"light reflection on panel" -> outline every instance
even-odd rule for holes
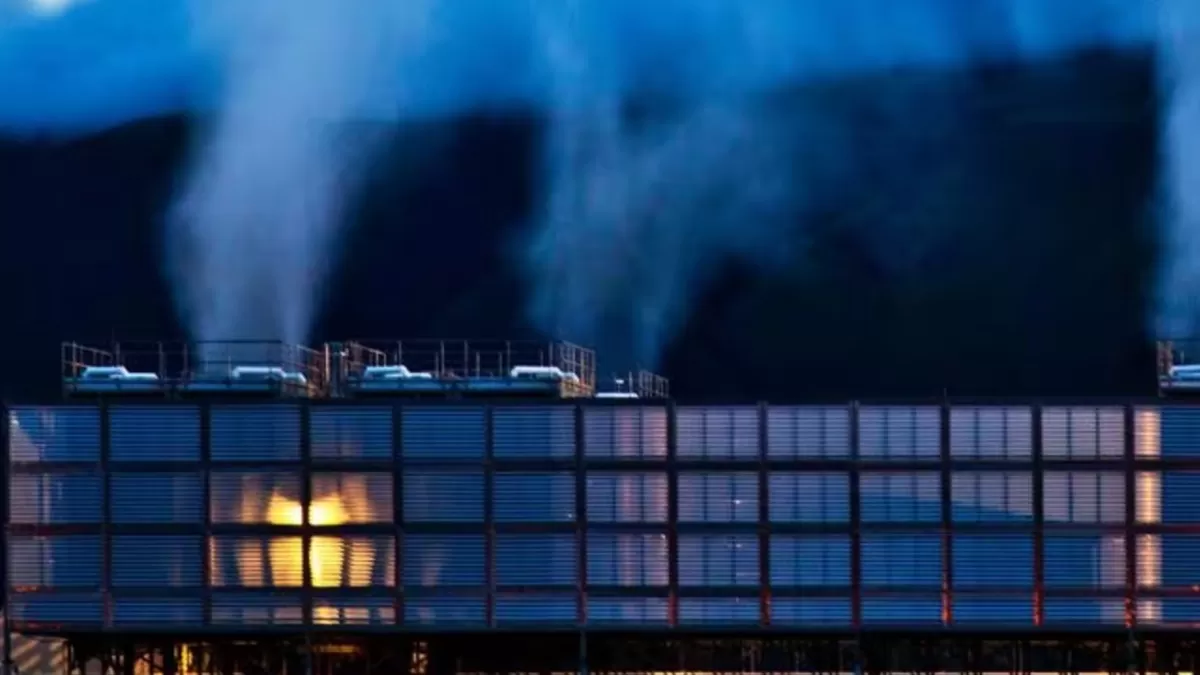
[[[571,522],[575,520],[575,475],[568,472],[501,472],[494,475],[494,517],[497,522]]]
[[[952,543],[952,572],[955,589],[988,588],[1033,588],[1033,539],[1031,533],[1007,534],[955,534]]]
[[[210,411],[210,457],[215,461],[275,461],[298,460],[300,456],[301,435],[299,408],[293,405],[261,405],[214,406]]]
[[[404,517],[407,522],[483,522],[484,478],[481,471],[450,471],[406,469],[403,478]]]
[[[1147,599],[1139,601],[1137,616],[1139,625],[1164,625],[1177,626],[1193,629],[1196,623],[1196,617],[1200,616],[1200,598],[1190,597],[1171,597],[1169,598]]]
[[[1164,406],[1160,408],[1138,408],[1135,413],[1135,442],[1138,456],[1144,458],[1200,458],[1200,408],[1193,406]]]
[[[300,587],[303,580],[303,546],[301,537],[273,537],[213,536],[209,544],[210,566],[210,582],[212,586],[270,587]]]
[[[404,609],[404,622],[409,625],[426,626],[467,626],[478,627],[486,624],[485,600],[482,596],[476,597],[461,596],[443,597],[410,597],[405,598]]]
[[[577,617],[576,597],[572,595],[510,595],[502,593],[495,598],[495,621],[498,626],[518,624],[548,623],[559,625],[568,625],[576,623]]]
[[[1125,521],[1125,488],[1124,475],[1119,472],[1059,471],[1047,471],[1043,477],[1045,518],[1047,522],[1055,522],[1089,524],[1119,524]]]
[[[493,411],[493,456],[498,459],[565,459],[575,457],[575,409],[558,406],[537,407],[524,406],[509,408],[498,408]]]
[[[665,459],[667,452],[667,415],[665,409],[645,406],[627,407],[614,407],[584,408],[584,442],[586,455],[591,458],[618,459]]]
[[[383,406],[337,406],[327,407],[315,406],[310,409],[310,437],[312,458],[323,460],[389,460],[393,453],[392,408]]]
[[[744,406],[740,407],[726,406],[722,407],[679,407],[676,412],[677,455],[680,459],[753,460],[759,457],[759,412],[757,408]]]
[[[1124,534],[1068,534],[1046,533],[1044,544],[1044,579],[1047,588],[1120,588],[1124,586],[1126,566]]]
[[[182,472],[156,473],[115,473],[110,476],[110,505],[113,522],[121,524],[198,524],[202,522],[205,506],[203,502],[203,475],[199,472]]]
[[[10,587],[43,587],[47,588],[74,587],[95,587],[101,584],[102,561],[101,540],[98,535],[60,535],[44,537],[12,536],[9,540],[8,583]]]
[[[316,536],[311,539],[309,556],[312,585],[317,588],[359,588],[374,587],[381,588],[394,586],[396,577],[395,544],[393,537],[385,535],[369,536]]]
[[[139,598],[117,598],[112,601],[113,622],[115,626],[126,627],[198,626],[202,623],[203,613],[202,603],[199,599],[179,598]]]
[[[768,409],[767,418],[768,456],[773,459],[844,459],[850,456],[850,414],[847,406],[827,407],[807,406],[777,407],[773,406]]]
[[[404,539],[403,566],[403,582],[406,587],[483,586],[485,578],[484,536],[480,534],[421,534],[407,533]]]
[[[1027,460],[1032,455],[1032,409],[1028,407],[973,406],[969,407],[956,406],[950,412],[950,454],[954,459],[1009,460]]]
[[[592,533],[588,534],[587,545],[588,584],[592,586],[664,586],[668,583],[670,562],[666,534],[640,533]]]
[[[906,460],[937,460],[940,455],[940,430],[941,426],[940,409],[935,406],[862,407],[859,412],[859,456],[864,459],[877,460],[889,459]]]
[[[1043,456],[1050,460],[1079,459],[1120,459],[1124,452],[1124,411],[1121,407],[1111,406],[1107,407],[1045,407],[1042,412],[1042,430]]]
[[[440,407],[431,408],[413,407],[403,409],[401,430],[402,442],[402,456],[406,460],[438,461],[483,459],[485,446],[485,420],[483,407],[446,408]]]
[[[1031,472],[980,472],[954,472],[951,481],[952,517],[955,522],[1014,522],[1033,521],[1033,477]]]
[[[111,583],[113,587],[169,587],[173,588],[202,586],[203,540],[201,535],[118,535],[111,538]]]
[[[752,472],[685,472],[680,473],[678,480],[678,517],[680,522],[691,523],[749,523],[758,521],[758,476]]]
[[[216,625],[235,625],[254,626],[277,625],[295,625],[303,623],[303,610],[300,596],[289,594],[277,595],[258,593],[219,593],[213,595],[211,611],[212,623]]]
[[[66,473],[45,473],[41,474],[14,474],[9,477],[10,522],[14,524],[48,525],[53,524],[86,524],[99,523],[102,516],[101,502],[102,488],[101,476],[94,474]]]
[[[652,597],[629,597],[611,598],[590,596],[587,603],[588,623],[597,625],[664,626],[668,623],[668,598]]]
[[[319,473],[312,476],[312,504],[310,514],[310,524],[317,526],[333,526],[347,524],[390,523],[394,520],[393,503],[394,490],[392,474],[377,472],[340,472],[336,473]]]
[[[847,473],[827,472],[776,472],[768,477],[769,515],[771,522],[782,523],[849,523],[849,477]]]
[[[716,535],[684,534],[679,536],[678,573],[680,586],[754,586],[760,583],[759,552],[759,543],[757,534]]]
[[[56,406],[34,407],[17,406],[9,409],[8,417],[9,431],[9,460],[14,463],[53,462],[94,462],[99,460],[101,442],[99,409],[91,406]]]
[[[940,533],[866,533],[862,535],[861,548],[862,583],[867,587],[918,587],[941,588],[942,543]]]
[[[788,535],[772,534],[770,540],[770,583],[772,587],[850,587],[851,545],[849,535]]]
[[[847,598],[774,598],[771,602],[771,626],[850,626],[852,619],[851,599]]]
[[[392,598],[352,598],[318,597],[313,600],[312,612],[314,625],[323,625],[361,626],[366,625],[393,625],[396,621],[395,606]]]
[[[214,524],[256,524],[301,525],[303,516],[300,504],[300,479],[298,474],[285,472],[235,471],[212,471],[210,478],[210,509],[211,519]]]
[[[578,577],[578,553],[575,535],[571,533],[543,534],[497,534],[495,540],[495,572],[497,585],[526,586],[574,585]]]
[[[668,486],[666,472],[589,472],[586,485],[587,493],[587,517],[590,522],[649,523],[666,523],[668,512]]]
[[[883,522],[908,523],[935,523],[941,521],[941,489],[939,473],[931,471],[891,473],[864,472],[860,478],[861,519],[864,523]]]
[[[679,623],[686,625],[706,625],[757,624],[760,620],[760,601],[756,598],[704,598],[684,597],[679,599]]]

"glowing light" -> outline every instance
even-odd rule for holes
[[[47,17],[58,16],[70,9],[72,5],[76,4],[77,0],[28,0],[29,6],[32,12],[41,16]]]

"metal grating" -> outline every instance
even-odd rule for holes
[[[403,498],[404,516],[407,522],[483,522],[484,478],[481,471],[475,470],[451,471],[406,469],[403,478]]]
[[[978,597],[959,594],[954,596],[952,604],[954,623],[958,625],[967,624],[985,624],[1015,626],[1032,626],[1034,617],[1033,597],[994,597],[990,596]]]
[[[852,621],[852,610],[850,598],[776,598],[771,601],[770,611],[771,623],[773,627],[786,626],[849,626]]]
[[[101,537],[95,535],[61,535],[44,537],[10,536],[8,543],[8,581],[10,588],[93,588],[101,585],[102,567]]]
[[[405,587],[420,587],[483,586],[485,582],[485,543],[483,534],[409,534],[404,537],[403,564],[403,583]]]
[[[1104,588],[1120,588],[1125,586],[1126,560],[1125,556],[1126,546],[1123,534],[1108,535],[1100,534],[1065,534],[1047,533],[1044,542],[1044,583],[1047,588],[1099,589]]]
[[[849,523],[849,477],[847,473],[829,472],[775,472],[768,477],[769,515],[771,522],[782,523]]]
[[[588,624],[593,625],[649,626],[666,626],[668,622],[669,610],[667,598],[654,597],[589,597],[587,606]]]
[[[120,535],[111,538],[111,585],[115,588],[178,588],[197,587],[203,585],[203,556],[204,544],[202,535]]]
[[[1043,477],[1044,503],[1044,515],[1046,522],[1078,523],[1083,524],[1109,523],[1114,524],[1123,523],[1125,518],[1125,492],[1124,475],[1119,472],[1047,471]]]
[[[390,460],[393,455],[393,408],[378,406],[346,406],[324,407],[315,406],[310,410],[310,437],[312,458],[320,460]]]
[[[685,597],[679,599],[679,624],[684,625],[708,625],[712,626],[758,624],[760,620],[760,604],[758,598],[700,597]]]
[[[861,546],[862,586],[870,588],[921,588],[940,589],[942,585],[942,561],[943,549],[940,532],[926,533],[871,533],[862,535]]]
[[[539,407],[498,408],[493,411],[493,456],[499,459],[564,459],[573,458],[575,454],[575,409],[564,407]]]
[[[46,525],[63,524],[98,524],[102,518],[102,483],[100,475],[85,473],[42,473],[38,474],[17,474],[9,476],[9,517],[12,524]]]
[[[213,524],[256,524],[301,525],[303,521],[303,513],[300,503],[300,476],[295,473],[260,471],[213,471],[210,476],[210,517]]]
[[[210,568],[210,584],[215,587],[300,587],[303,581],[303,546],[301,537],[236,536],[223,535],[211,537],[209,544]]]
[[[862,621],[863,625],[893,625],[942,624],[942,607],[940,598],[936,596],[926,597],[900,597],[864,598],[861,603]]]
[[[394,520],[393,502],[394,488],[392,474],[379,472],[339,472],[335,473],[318,473],[312,475],[310,521],[313,526],[333,526],[347,524],[390,523]]]
[[[664,459],[667,455],[667,414],[664,408],[638,407],[618,407],[584,408],[584,442],[586,455],[590,458],[615,459]]]
[[[497,522],[573,522],[575,518],[575,475],[567,472],[543,473],[509,472],[494,475],[494,517]]]
[[[314,598],[312,606],[313,624],[325,626],[379,626],[394,625],[396,621],[395,605],[392,599],[387,597],[375,598],[340,598],[329,596]]]
[[[1033,522],[1033,477],[1031,472],[981,472],[953,472],[951,485],[952,519],[956,522],[986,523],[991,522]]]
[[[587,514],[589,522],[610,523],[663,523],[667,521],[669,501],[667,475],[661,472],[589,472],[586,480]]]
[[[1165,471],[1158,474],[1161,488],[1158,507],[1162,523],[1171,524],[1200,523],[1200,472],[1182,471]],[[1147,495],[1147,501],[1153,500],[1154,495]],[[1152,485],[1154,481],[1147,479],[1146,483]]]
[[[477,627],[487,625],[485,599],[481,597],[452,596],[454,597],[407,597],[404,606],[404,621],[405,625],[439,627],[445,626],[464,627]]]
[[[8,604],[10,615],[14,623],[33,623],[54,624],[60,626],[97,626],[102,623],[104,611],[104,603],[99,593],[56,593],[52,594],[16,594],[10,597]]]
[[[771,588],[802,587],[849,587],[851,583],[851,544],[849,535],[782,535],[776,534],[771,536],[769,554]]]
[[[94,407],[76,406],[59,406],[31,407],[18,406],[9,409],[8,419],[9,429],[9,462],[14,463],[62,462],[94,462],[99,460],[101,443],[99,409]]]
[[[313,536],[310,542],[309,558],[311,581],[314,588],[389,588],[395,585],[396,572],[395,539],[389,535],[359,536],[324,536]]]
[[[953,459],[1003,460],[1027,460],[1032,456],[1033,434],[1033,410],[1028,407],[975,406],[971,407],[954,407],[950,412],[950,454]]]
[[[891,459],[902,460],[937,460],[940,455],[940,409],[935,406],[905,407],[896,406],[881,407],[862,407],[859,412],[859,456],[864,459],[879,460]]]
[[[176,627],[201,625],[203,618],[202,602],[198,599],[180,598],[137,598],[118,598],[111,601],[114,626],[127,628],[136,627],[160,627],[167,626]]]
[[[758,521],[758,476],[752,472],[681,472],[678,479],[678,518],[681,523],[750,523]]]
[[[952,571],[955,589],[988,589],[1011,588],[1033,589],[1034,575],[1033,534],[1019,533],[1005,534],[954,534],[952,542]]]
[[[578,577],[578,554],[575,535],[571,533],[556,534],[497,534],[495,541],[495,569],[497,585],[520,586],[574,586]]]
[[[755,586],[760,583],[759,552],[759,542],[756,534],[709,535],[695,535],[685,534],[679,536],[678,573],[680,586]]]
[[[485,413],[481,407],[467,408],[406,408],[402,414],[402,454],[405,459],[438,460],[477,460],[483,458],[486,444],[485,433]]]
[[[214,625],[237,626],[253,626],[298,625],[303,623],[303,609],[299,596],[240,592],[242,593],[219,593],[213,595],[211,603],[211,620]]]
[[[199,409],[194,406],[156,405],[119,405],[109,409],[110,462],[129,462],[198,461],[200,457],[200,420]]]
[[[860,502],[862,523],[930,523],[939,522],[941,518],[941,498],[939,473],[931,471],[898,473],[864,472],[860,478]]]
[[[198,472],[157,473],[114,473],[110,475],[110,508],[113,522],[121,524],[198,524],[202,522],[204,513],[203,490],[203,475]]]
[[[214,406],[210,412],[210,457],[216,461],[279,461],[298,460],[300,456],[300,410],[297,406],[275,404],[258,406],[247,405],[227,406]]]
[[[670,574],[670,560],[667,534],[645,533],[589,533],[587,537],[587,579],[589,586],[667,586]]]
[[[770,407],[767,413],[768,456],[773,459],[844,459],[850,457],[850,413],[847,407],[796,406],[792,407]]]
[[[743,460],[753,460],[759,457],[759,418],[758,409],[753,407],[679,407],[676,412],[677,456],[682,459]]]
[[[495,599],[495,621],[498,626],[530,624],[574,625],[577,620],[577,601],[575,595],[533,595],[519,594],[513,595],[500,593]]]
[[[1042,432],[1043,454],[1046,459],[1060,460],[1071,459],[1121,459],[1124,449],[1124,409],[1115,407],[1047,407],[1042,410]]]

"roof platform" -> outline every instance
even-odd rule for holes
[[[64,394],[68,397],[95,397],[100,396],[149,397],[224,396],[263,398],[313,398],[323,396],[328,388],[328,359],[325,351],[276,341],[243,341],[186,343],[154,342],[115,343],[105,349],[69,341],[62,344],[61,373]]]
[[[596,357],[592,350],[566,342],[471,340],[445,340],[436,339],[386,342],[354,341],[327,345],[332,361],[340,363],[334,370],[344,374],[345,395],[357,397],[504,398],[568,398],[591,397],[596,393]]]
[[[1200,339],[1192,338],[1181,340],[1160,340],[1157,344],[1157,379],[1159,395],[1165,397],[1186,397],[1200,398]]]

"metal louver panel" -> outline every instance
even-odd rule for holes
[[[484,410],[480,408],[417,408],[404,408],[402,419],[402,455],[404,459],[435,460],[466,460],[483,458],[486,444]]]
[[[756,598],[699,598],[685,597],[679,599],[679,624],[684,625],[735,625],[758,624],[760,620],[760,601]]]
[[[908,407],[862,407],[859,412],[859,456],[864,459],[877,460],[937,460],[940,455],[940,409],[934,406]]]
[[[16,463],[58,462],[94,462],[99,460],[101,443],[99,409],[95,407],[77,406],[60,406],[28,407],[21,406],[9,408],[9,462]]]
[[[954,597],[952,604],[954,625],[972,624],[999,624],[1009,626],[1033,626],[1034,612],[1032,597],[975,597],[959,594]]]
[[[661,408],[620,406],[599,408],[591,407],[584,409],[584,443],[586,455],[590,458],[615,459],[663,459],[667,456],[668,426],[666,409]]]
[[[890,597],[886,598],[863,598],[861,606],[863,624],[872,625],[934,624],[940,624],[942,617],[941,599],[937,597]]]
[[[575,456],[575,412],[572,407],[529,407],[499,408],[493,411],[493,456],[499,459],[569,459]]]
[[[586,483],[587,497],[587,515],[589,522],[608,523],[663,523],[667,521],[669,502],[667,475],[662,472],[589,472]]]
[[[396,621],[395,604],[391,598],[350,598],[321,597],[313,599],[313,624],[331,626],[367,626],[394,625]]]
[[[571,522],[575,520],[575,476],[569,472],[539,473],[510,472],[494,474],[494,514],[496,522]]]
[[[1119,407],[1047,407],[1042,410],[1042,431],[1043,457],[1052,460],[1079,459],[1120,459],[1124,452],[1124,410]]]
[[[1200,615],[1200,599],[1189,597],[1172,597],[1153,600],[1144,600],[1139,603],[1138,620],[1139,624],[1148,625],[1172,625],[1190,629],[1195,623],[1196,617]],[[1151,607],[1153,611],[1144,611]]]
[[[681,472],[678,479],[678,518],[681,523],[750,523],[758,521],[758,476],[751,472]]]
[[[297,625],[303,624],[303,609],[300,596],[261,593],[222,593],[213,595],[211,606],[211,620],[214,625],[237,626]]]
[[[1163,409],[1151,406],[1134,407],[1134,426],[1133,437],[1135,457],[1142,459],[1156,459],[1162,457],[1164,442],[1175,446],[1173,454],[1180,457],[1197,456],[1197,450],[1192,447],[1195,443],[1191,440],[1190,421],[1182,424],[1178,422],[1168,425],[1172,428],[1170,434],[1175,437],[1163,440]]]
[[[485,598],[479,597],[452,596],[454,597],[407,597],[404,606],[404,621],[405,625],[426,626],[482,626],[486,624]]]
[[[860,500],[862,521],[866,523],[935,523],[941,520],[941,496],[940,477],[938,473],[921,471],[900,473],[863,473],[860,478]]]
[[[1051,534],[1045,535],[1044,548],[1044,583],[1047,588],[1120,588],[1125,585],[1126,563],[1125,555],[1126,547],[1123,533],[1113,534]]]
[[[669,611],[667,598],[651,597],[643,598],[631,597],[610,598],[609,597],[589,597],[587,607],[589,625],[656,626],[666,626],[668,621]]]
[[[952,519],[956,522],[1024,522],[1033,520],[1033,477],[1031,472],[955,472],[951,478]]]
[[[309,561],[312,586],[316,588],[392,588],[395,584],[396,574],[395,539],[388,535],[369,536],[314,536],[310,543]]]
[[[927,533],[874,533],[862,535],[861,553],[862,582],[865,587],[886,588],[923,588],[940,589],[942,585],[942,544],[940,532]]]
[[[394,491],[392,474],[379,472],[340,472],[336,473],[317,473],[312,476],[312,502],[309,521],[315,526],[333,526],[346,524],[389,523],[394,521],[393,499]]]
[[[1163,556],[1162,535],[1152,535],[1138,534],[1135,539],[1135,582],[1139,588],[1148,589],[1160,588],[1163,584]]]
[[[280,587],[291,588],[301,586],[303,579],[303,546],[301,537],[213,536],[209,543],[210,566],[210,585],[217,587],[222,586],[258,588],[263,587]]]
[[[162,461],[200,461],[200,422],[199,409],[194,406],[156,405],[119,405],[109,409],[110,460],[115,462]]]
[[[320,460],[390,460],[393,456],[393,408],[380,406],[334,406],[330,407],[313,407],[310,412],[310,437],[312,458]]]
[[[1200,585],[1200,535],[1192,534],[1164,534],[1160,536],[1161,547],[1159,576],[1162,588],[1179,589],[1194,589]],[[1147,579],[1139,578],[1139,583],[1145,587]]]
[[[303,521],[303,513],[300,504],[300,476],[295,473],[260,471],[213,471],[210,476],[210,511],[212,524],[256,524],[301,525]]]
[[[477,470],[447,471],[405,469],[403,481],[404,516],[407,522],[483,522],[484,480],[482,472]]]
[[[850,411],[846,406],[832,407],[796,406],[792,407],[770,407],[767,414],[768,456],[773,459],[844,459],[850,456]]]
[[[1007,534],[955,534],[952,541],[952,572],[955,589],[1033,588],[1033,534],[1021,533]]]
[[[1164,406],[1156,411],[1157,423],[1153,428],[1145,428],[1151,425],[1139,424],[1137,430],[1139,451],[1146,445],[1141,436],[1153,433],[1157,435],[1156,439],[1145,438],[1145,441],[1157,441],[1157,451],[1154,456],[1168,459],[1181,458],[1200,458],[1200,408],[1189,406]],[[1140,423],[1143,418],[1140,414],[1137,418]],[[1140,457],[1150,453],[1139,452]]]
[[[513,595],[499,594],[495,600],[495,621],[498,626],[528,624],[574,625],[577,620],[577,603],[574,595]]]
[[[849,587],[851,583],[851,545],[849,535],[826,535],[812,536],[790,535],[772,535],[770,539],[770,584],[772,588],[789,587]]]
[[[1044,603],[1044,621],[1046,625],[1085,624],[1125,624],[1125,614],[1124,599],[1116,598],[1047,598]],[[1142,614],[1139,610],[1139,623]]]
[[[1043,476],[1044,504],[1044,515],[1046,522],[1093,524],[1098,523],[1119,524],[1125,521],[1125,495],[1124,474],[1117,472],[1049,471]]]
[[[198,599],[180,598],[117,598],[112,601],[113,624],[119,627],[154,627],[169,626],[176,627],[191,626],[198,627],[202,624],[203,616],[202,602]]]
[[[44,525],[59,524],[87,524],[100,523],[102,516],[102,482],[99,475],[84,473],[43,473],[39,474],[14,474],[9,477],[10,522],[14,524]]]
[[[409,534],[404,537],[403,566],[403,582],[406,587],[426,587],[435,588],[455,586],[483,586],[485,582],[485,544],[483,534]]]
[[[677,455],[680,459],[753,460],[759,458],[759,413],[756,407],[679,407],[676,412]]]
[[[298,460],[300,456],[300,412],[298,407],[279,405],[239,405],[235,406],[214,406],[210,412],[210,454],[213,461],[277,461]]]
[[[770,474],[768,488],[770,521],[777,523],[849,523],[849,477],[847,473],[825,472],[778,472]]]
[[[196,587],[203,585],[203,537],[199,535],[122,535],[111,538],[111,585],[115,588],[146,587],[179,588]]]
[[[1159,515],[1162,523],[1175,524],[1200,523],[1200,472],[1166,471],[1158,474],[1161,487],[1159,501]],[[1138,478],[1147,485],[1153,485],[1153,481],[1144,473]],[[1153,493],[1144,495],[1145,501],[1153,501]],[[1148,489],[1140,492],[1150,492]]]
[[[574,533],[558,534],[497,534],[495,542],[495,571],[497,584],[511,586],[574,586],[578,577],[578,552]]]
[[[14,623],[32,623],[55,624],[59,626],[98,626],[103,621],[104,605],[103,600],[99,593],[73,593],[69,594],[55,593],[53,594],[17,594],[9,598],[9,611]]]
[[[774,598],[771,603],[771,626],[850,626],[852,619],[852,610],[850,598]]]
[[[119,524],[146,524],[153,523],[176,524],[198,524],[202,522],[205,507],[203,501],[203,476],[199,472],[179,473],[115,473],[110,476],[110,507],[113,522]]]
[[[1032,456],[1033,434],[1033,413],[1030,407],[1010,407],[977,406],[973,407],[955,407],[950,412],[950,456],[955,459],[1006,460],[1027,460]]]
[[[643,533],[589,533],[587,540],[587,579],[589,586],[667,586],[669,579],[670,561],[667,534]]]
[[[756,534],[718,535],[685,535],[679,535],[678,572],[680,586],[754,586],[760,584],[759,561],[759,542]]]
[[[11,588],[92,588],[101,585],[102,567],[102,553],[100,536],[95,535],[62,535],[45,537],[10,536],[9,543],[8,583]]]

